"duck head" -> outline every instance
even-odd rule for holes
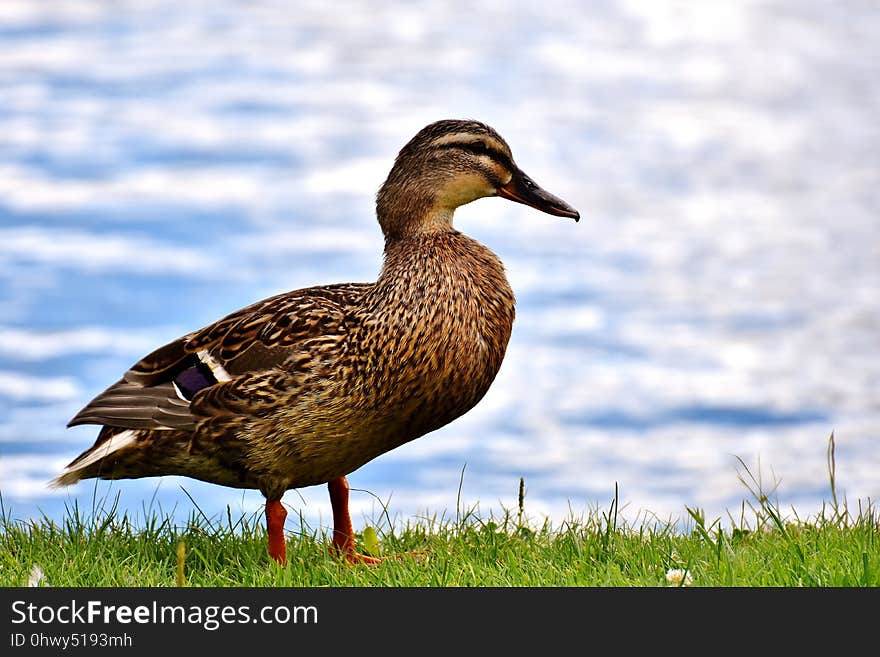
[[[579,213],[564,201],[542,189],[514,163],[509,146],[497,132],[483,123],[467,120],[442,120],[426,126],[402,148],[388,177],[377,194],[377,215],[387,240],[420,233],[452,230],[452,218],[455,208],[483,197],[497,196],[525,204],[552,215],[579,219]]]

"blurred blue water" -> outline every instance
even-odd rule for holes
[[[493,248],[505,262],[518,298],[518,319],[503,370],[483,403],[454,424],[368,464],[349,478],[403,516],[455,512],[458,496],[487,510],[515,504],[519,476],[526,477],[529,511],[558,519],[609,500],[618,482],[627,513],[678,517],[688,504],[721,514],[748,494],[737,479],[737,457],[781,476],[780,499],[807,514],[826,499],[825,440],[836,431],[838,479],[850,499],[878,496],[880,426],[877,282],[880,278],[880,126],[880,14],[869,2],[660,3],[605,2],[579,6],[552,2],[511,12],[504,5],[425,2],[338,11],[314,2],[291,12],[285,3],[142,1],[116,8],[103,2],[7,2],[0,6],[0,340],[0,493],[16,517],[62,516],[64,505],[119,493],[122,507],[136,513],[151,496],[184,517],[193,509],[184,487],[207,513],[259,509],[261,496],[173,478],[47,489],[46,482],[94,439],[94,428],[64,426],[77,410],[153,347],[272,293],[313,284],[374,279],[381,264],[382,239],[373,215],[373,197],[400,146],[428,121],[467,116],[490,122],[507,138],[522,169],[582,211],[578,226],[491,198],[459,210],[456,225]],[[314,524],[329,517],[324,490],[312,488],[284,499]],[[377,498],[356,492],[354,506],[370,515]]]

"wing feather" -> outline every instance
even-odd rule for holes
[[[206,418],[232,415],[257,416],[278,405],[278,390],[291,391],[301,379],[292,363],[286,371],[285,364],[304,349],[306,341],[320,337],[332,339],[346,332],[346,319],[373,284],[342,284],[299,290],[268,298],[229,315],[212,324],[160,347],[133,365],[121,379],[95,398],[72,419],[68,426],[95,424],[126,429],[193,430]],[[298,365],[305,365],[309,359],[296,358]],[[214,376],[218,364],[224,376]]]

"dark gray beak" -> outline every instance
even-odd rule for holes
[[[559,198],[542,189],[528,176],[522,170],[516,169],[509,183],[497,189],[498,196],[531,206],[546,213],[558,216],[573,218],[578,221],[580,216],[578,211]]]

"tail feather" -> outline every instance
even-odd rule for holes
[[[67,466],[62,473],[49,483],[49,487],[56,488],[71,485],[89,476],[86,471],[91,466],[135,441],[138,436],[139,431],[127,429],[109,436],[106,440],[99,440],[93,447],[82,454]]]

